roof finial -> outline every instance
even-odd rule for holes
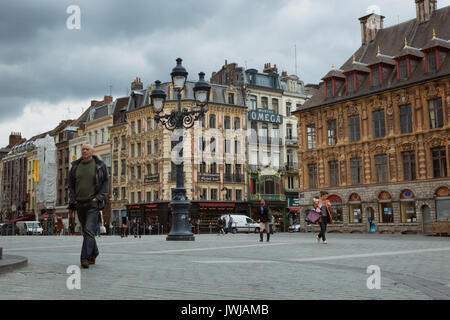
[[[434,27],[433,30],[433,37],[432,38],[433,40],[436,39],[436,35]]]
[[[377,55],[378,56],[380,56],[380,48],[378,44]]]
[[[332,71],[333,70],[335,69],[334,64],[331,65],[331,66]]]
[[[353,65],[356,61],[355,59],[355,55],[353,55],[353,63],[352,61]]]
[[[406,37],[405,38],[405,43],[404,41],[405,45],[404,47],[406,48],[408,45]]]

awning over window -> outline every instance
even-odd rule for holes
[[[14,223],[18,221],[35,221],[35,215],[33,214],[27,214],[25,215],[9,221],[6,222],[10,223]]]
[[[235,207],[235,203],[199,203],[199,206],[202,207]]]

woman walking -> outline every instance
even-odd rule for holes
[[[327,244],[326,237],[326,228],[328,223],[333,223],[331,216],[331,205],[329,201],[327,199],[329,194],[325,191],[321,191],[320,194],[320,198],[318,202],[318,208],[320,208],[320,216],[319,223],[321,231],[320,232],[317,237],[317,242],[320,243],[320,239],[322,239],[324,244]]]

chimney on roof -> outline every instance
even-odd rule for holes
[[[137,78],[131,83],[131,90],[142,90],[143,88],[143,83],[142,83],[140,78],[139,77],[135,77]]]
[[[11,133],[9,137],[9,143],[8,148],[11,148],[16,145],[22,142],[22,140],[21,133],[17,132],[11,132]]]
[[[276,63],[272,68],[271,63],[268,63],[264,64],[263,74],[264,73],[265,73],[269,74],[273,72],[278,73],[278,71],[276,65]]]
[[[370,14],[360,18],[359,19],[361,26],[361,36],[362,44],[364,44],[368,43],[374,39],[378,30],[384,29],[383,28],[383,21],[385,17],[377,14],[375,13],[370,13]]]
[[[108,104],[112,102],[113,98],[112,96],[104,96],[104,101],[103,99],[104,104]]]
[[[433,11],[436,10],[437,4],[437,0],[415,0],[416,6],[416,17],[418,22],[421,23],[429,20],[430,17]]]
[[[91,100],[91,106],[97,105],[96,104],[100,101],[95,100]]]

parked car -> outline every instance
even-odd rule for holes
[[[292,224],[294,225],[290,225],[288,229],[289,232],[300,232],[301,230],[301,225],[299,224]]]
[[[42,235],[43,233],[43,229],[39,221],[20,221],[16,222],[16,227],[19,231],[19,234],[24,235],[30,235],[37,234]]]
[[[233,219],[232,228],[231,232],[234,234],[238,232],[245,232],[249,233],[250,232],[259,233],[260,227],[259,223],[255,222],[254,220],[247,216],[243,215],[231,215],[232,219]],[[221,218],[225,218],[227,222],[227,226],[228,224],[228,215],[222,215]]]
[[[18,232],[17,228],[15,228],[13,223],[1,223],[0,226],[0,235],[14,235],[14,233],[18,234]]]

